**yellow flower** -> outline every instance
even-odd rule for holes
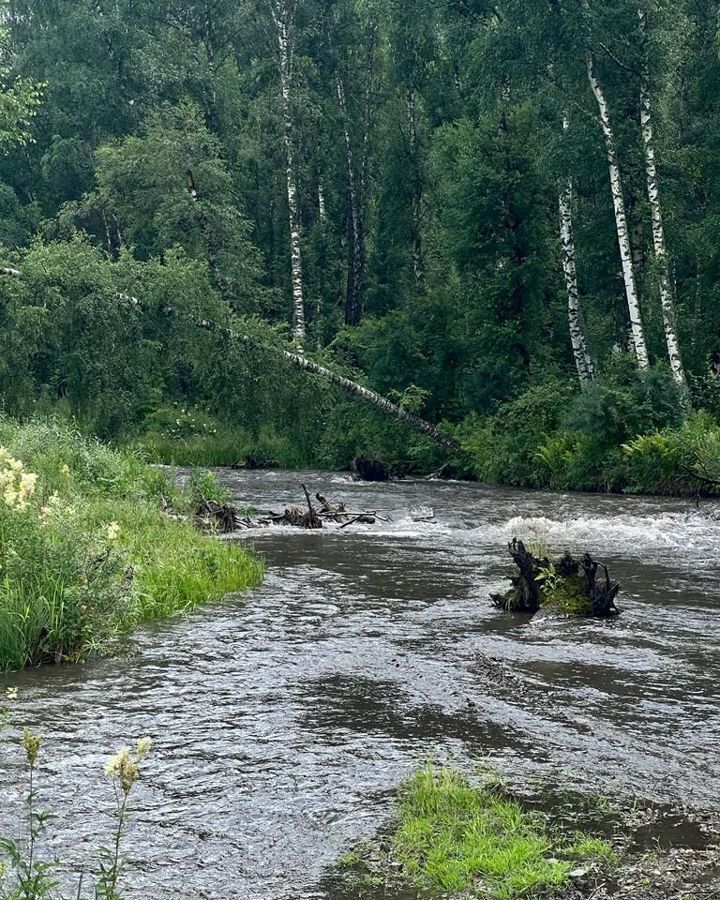
[[[68,477],[71,473],[71,471],[68,465],[64,464],[61,469],[61,472],[64,476]]]
[[[28,761],[31,766],[34,766],[38,756],[41,745],[41,738],[25,728],[23,731],[22,743],[25,750]]]
[[[16,687],[6,688],[6,699],[11,702],[17,700],[18,696],[18,688]]]
[[[108,540],[112,542],[116,541],[119,535],[120,531],[120,527],[117,522],[113,522],[108,524],[106,529],[107,535]]]
[[[145,737],[138,740],[137,745],[137,758],[139,762],[147,755],[150,750],[152,746],[152,741],[150,737]]]
[[[14,509],[16,505],[19,498],[19,494],[16,490],[9,486],[4,493],[4,501],[7,506]]]

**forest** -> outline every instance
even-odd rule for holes
[[[720,471],[718,250],[720,65],[717,3],[710,0],[446,0],[246,0],[72,0],[7,0],[2,24],[2,155],[0,159],[1,330],[0,375],[4,412],[15,417],[60,415],[100,438],[141,448],[155,461],[227,465],[252,452],[292,466],[346,467],[359,452],[374,455],[407,471],[432,471],[453,456],[456,470],[484,481],[561,488],[679,492],[713,491]],[[366,387],[450,435],[450,451],[298,365],[304,359]]]
[[[720,0],[0,0],[0,900],[225,900],[390,900],[450,897],[472,900],[686,900],[720,895],[720,658],[717,653],[720,433]]]

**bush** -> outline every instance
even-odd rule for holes
[[[670,429],[639,437],[624,446],[629,480],[629,490],[639,493],[654,493],[685,494],[695,492],[720,493],[720,479],[720,428],[708,413],[695,413],[678,429]]]
[[[572,394],[572,388],[564,382],[550,379],[534,386],[514,400],[499,407],[494,416],[484,420],[469,416],[459,430],[460,439],[474,473],[484,482],[522,486],[537,487],[543,484],[542,474],[538,469],[536,455],[547,436],[557,430],[562,420],[563,412]]]

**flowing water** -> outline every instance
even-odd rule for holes
[[[137,794],[127,845],[129,900],[184,898],[291,900],[326,897],[321,878],[327,866],[358,839],[372,837],[390,814],[395,786],[431,754],[467,766],[485,760],[514,779],[547,778],[557,785],[703,810],[720,810],[720,641],[718,637],[720,510],[715,504],[695,509],[689,502],[520,492],[449,483],[355,484],[348,477],[318,473],[222,473],[240,503],[276,511],[301,500],[301,481],[356,510],[377,510],[391,521],[313,533],[277,528],[245,533],[240,538],[267,560],[268,577],[260,590],[139,634],[134,654],[81,667],[23,673],[6,681],[21,688],[13,716],[46,735],[40,781],[42,802],[57,813],[52,848],[75,865],[109,834],[112,807],[101,771],[105,759],[132,738],[151,734],[155,745]],[[502,588],[511,566],[505,545],[514,536],[543,538],[554,551],[590,549],[623,582],[621,619],[611,622],[511,617],[492,609],[487,596]],[[21,771],[5,737],[0,761],[3,789],[0,834],[16,819]]]

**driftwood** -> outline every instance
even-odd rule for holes
[[[234,532],[248,526],[246,521],[241,519],[236,508],[227,504],[222,504],[209,500],[203,500],[199,505],[195,514],[195,522],[202,528],[214,530],[226,534]]]
[[[302,485],[307,508],[296,506],[289,507],[282,513],[264,513],[251,517],[242,517],[237,509],[232,505],[203,500],[196,509],[195,520],[197,525],[202,528],[225,534],[229,534],[239,530],[265,527],[269,525],[278,525],[311,530],[323,529],[326,523],[338,524],[343,529],[358,524],[375,524],[378,520],[389,521],[388,517],[383,517],[376,511],[348,511],[343,504],[335,504],[322,494],[318,492],[315,497],[320,506],[316,509],[306,485]]]
[[[540,558],[534,556],[520,540],[514,539],[509,545],[509,552],[518,570],[517,574],[511,577],[511,588],[505,594],[492,596],[494,606],[507,611],[535,614],[542,608],[550,607],[566,613],[588,617],[611,618],[620,614],[614,603],[620,589],[620,584],[611,580],[607,566],[599,564],[587,552],[579,562],[568,553],[554,563],[546,557]],[[598,572],[601,568],[604,577],[598,580]]]

